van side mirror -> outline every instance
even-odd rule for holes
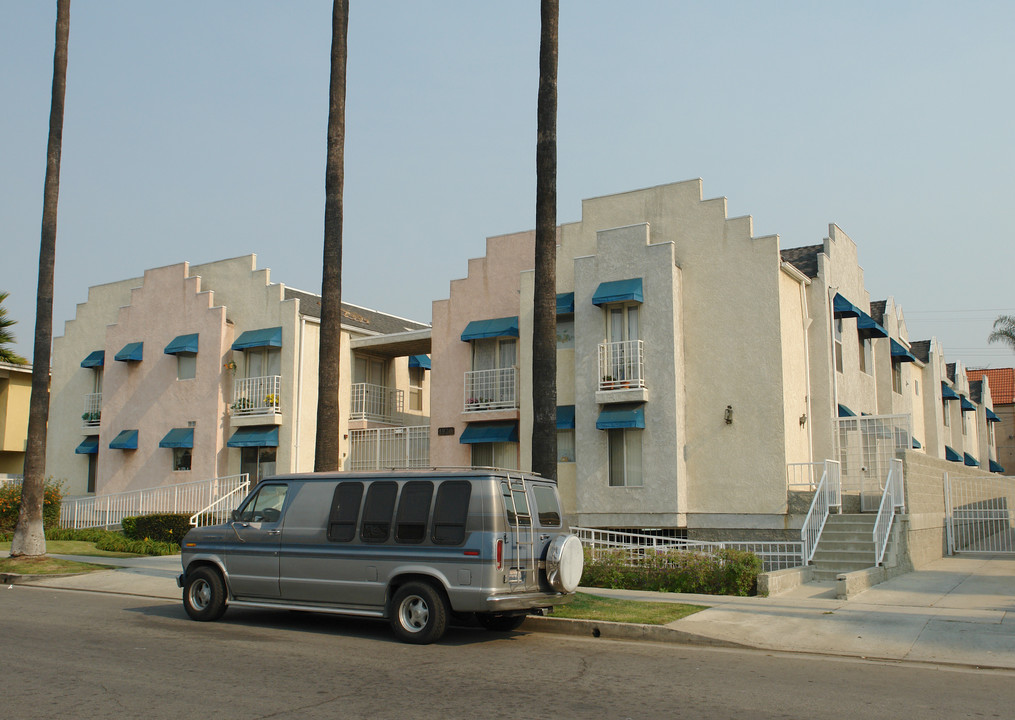
[[[239,514],[238,510],[232,510],[230,514],[230,518],[231,522],[236,522],[239,518]]]

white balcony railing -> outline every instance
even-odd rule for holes
[[[466,372],[464,378],[464,411],[468,412],[499,409],[511,409],[518,408],[518,377],[517,368],[513,367],[473,371]]]
[[[356,383],[351,386],[351,405],[350,420],[364,420],[387,421],[391,420],[395,414],[403,412],[404,406],[404,391],[367,383]]]
[[[421,468],[429,466],[429,426],[408,426],[410,427],[376,428],[350,430],[350,470],[374,470],[390,468]]]
[[[280,375],[237,379],[234,382],[233,401],[230,407],[231,414],[235,416],[266,415],[280,414]]]
[[[86,428],[94,428],[99,427],[101,414],[102,400],[102,393],[93,393],[84,395],[84,408],[82,416],[82,425]]]
[[[603,391],[645,387],[644,376],[644,340],[631,340],[629,341],[603,343],[599,344],[599,390]]]

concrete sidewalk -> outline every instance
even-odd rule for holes
[[[546,618],[531,618],[522,629],[610,638],[636,639],[771,650],[1015,669],[1015,557],[980,555],[943,558],[918,571],[900,576],[847,600],[835,599],[835,582],[807,584],[775,597],[733,597],[582,588],[587,593],[629,599],[706,605],[708,609],[661,627],[637,626]],[[29,580],[31,586],[137,595],[181,602],[181,591],[174,580],[181,570],[179,556],[127,559],[57,556],[69,559],[119,566],[115,569],[83,575]]]

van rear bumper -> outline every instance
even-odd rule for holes
[[[535,592],[537,593],[530,593],[503,595],[490,595],[485,600],[485,611],[490,612],[507,612],[549,607],[565,603],[571,599],[572,594]]]

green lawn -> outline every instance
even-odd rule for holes
[[[8,573],[30,575],[40,575],[90,572],[107,569],[111,566],[53,558],[48,555],[41,558],[8,558],[11,546],[11,542],[0,542],[0,573]],[[47,553],[65,555],[82,555],[112,557],[141,557],[130,553],[104,551],[96,549],[93,543],[81,541],[47,541],[46,546]]]
[[[70,541],[46,540],[46,551],[51,554],[80,555],[124,558],[143,557],[136,554],[120,552],[110,552],[97,549],[93,543],[84,541]],[[8,555],[11,547],[11,542],[0,542],[0,557]]]
[[[584,619],[617,622],[658,625],[662,625],[706,609],[706,607],[679,603],[633,601],[595,596],[582,593],[577,593],[570,603],[555,607],[551,616],[557,618]]]

